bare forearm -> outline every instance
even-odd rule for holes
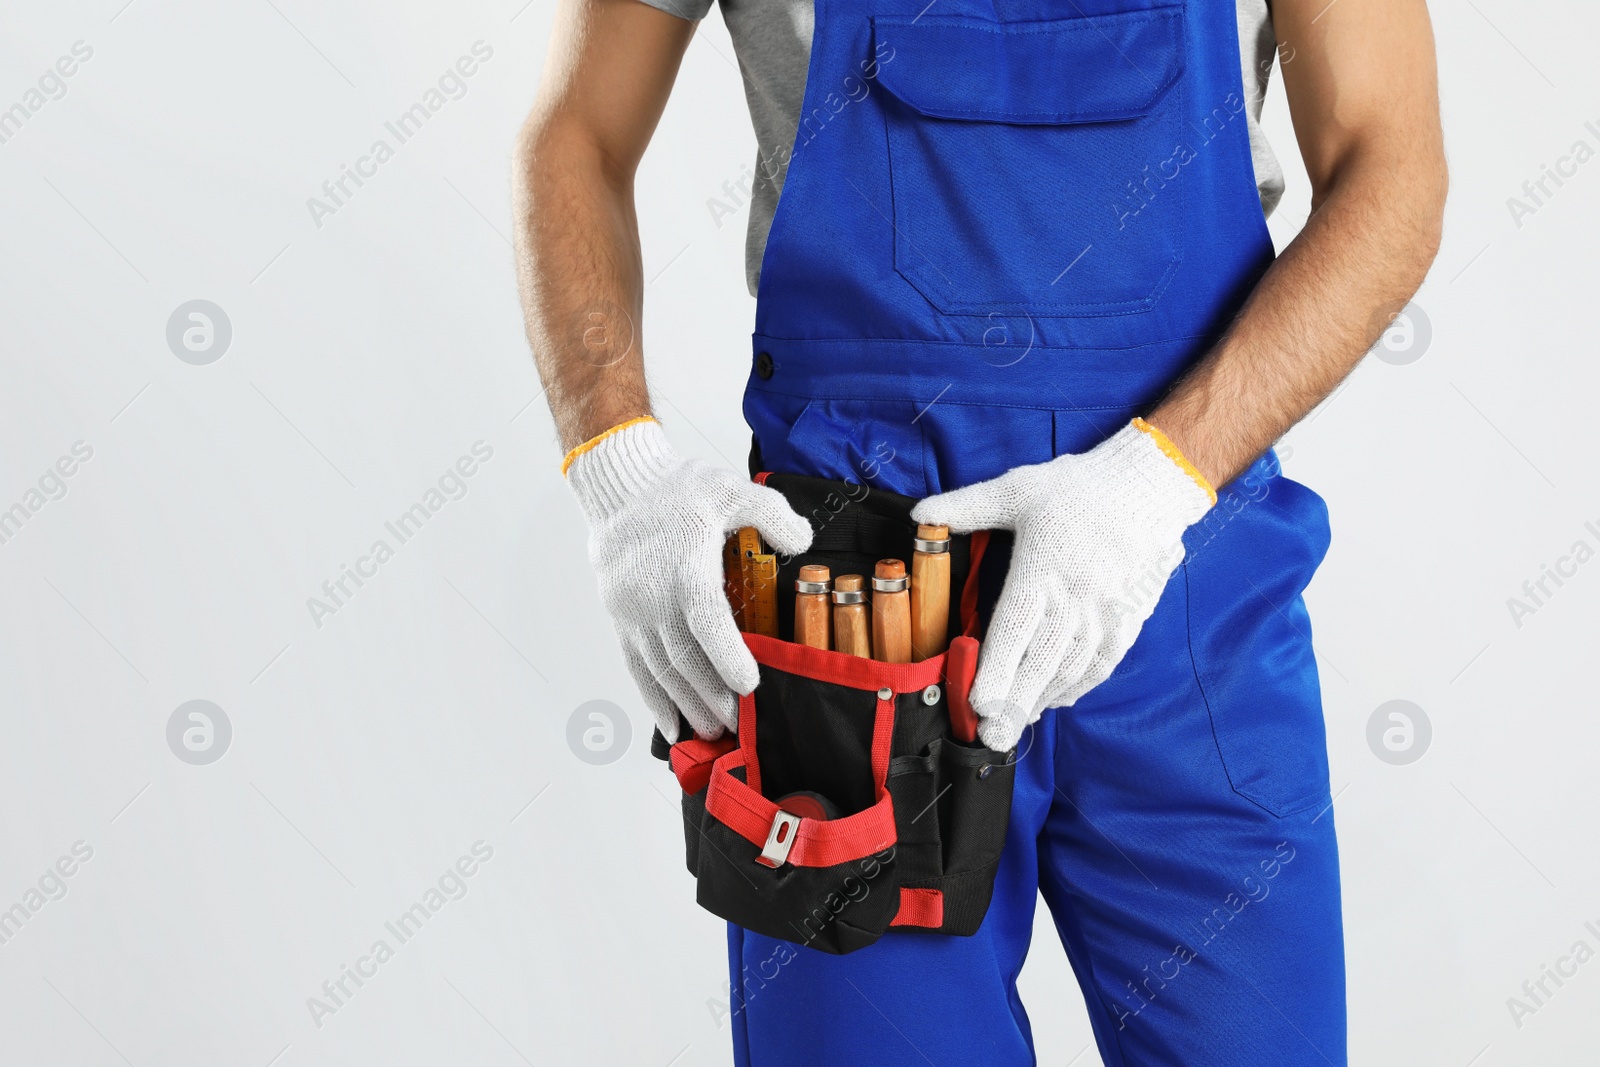
[[[1152,413],[1149,420],[1166,433],[1213,484],[1220,486],[1242,470],[1334,390],[1420,285],[1437,250],[1443,175],[1428,164],[1399,179],[1390,160],[1375,156],[1351,161],[1332,192],[1262,280],[1221,342]]]
[[[1337,7],[1322,0],[1273,0],[1273,19],[1284,60],[1281,70],[1292,119],[1313,192],[1313,213],[1303,231],[1268,271],[1220,343],[1149,417],[1216,486],[1234,477],[1336,388],[1421,284],[1438,248],[1448,178],[1439,115],[1435,52],[1426,0],[1341,0]]]
[[[608,175],[602,155],[576,135],[530,126],[519,149],[515,200],[518,276],[528,338],[564,449],[569,449],[610,427],[650,412],[641,347],[642,267],[630,177]]]
[[[564,449],[569,449],[621,423],[650,412],[642,355],[642,265],[633,194],[634,175],[664,108],[695,24],[632,0],[563,0],[559,7],[540,93],[517,146],[514,176],[514,218],[519,282],[528,337]]]

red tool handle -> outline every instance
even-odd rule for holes
[[[978,666],[979,643],[975,638],[964,635],[951,640],[946,659],[946,688],[949,712],[953,733],[958,740],[971,743],[977,739],[978,718],[969,701],[970,692]]]

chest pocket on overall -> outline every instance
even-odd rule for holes
[[[1183,9],[1181,5],[1070,19],[1004,23],[963,16],[874,17],[874,45],[881,64],[894,208],[896,269],[940,311],[951,314],[1019,313],[1044,316],[1087,316],[1136,313],[1153,307],[1182,259],[1182,166],[1192,159],[1182,127]]]

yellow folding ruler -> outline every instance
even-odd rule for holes
[[[725,587],[737,624],[742,631],[756,633],[774,638],[778,638],[777,599],[777,556],[766,551],[755,527],[743,527],[727,541],[724,551]]]

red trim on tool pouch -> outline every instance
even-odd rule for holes
[[[895,714],[895,702],[893,696],[886,700],[881,698],[877,701],[871,756],[871,763],[875,792],[879,798],[887,796],[886,781],[890,757]]]
[[[900,887],[899,910],[890,925],[897,927],[915,927],[937,929],[943,925],[943,902],[942,891],[937,889]]]
[[[759,663],[810,679],[871,691],[887,687],[896,693],[916,692],[940,682],[944,664],[944,654],[917,663],[891,664],[828,650],[817,649],[752,633],[742,633],[742,637]]]
[[[737,746],[736,739],[726,734],[715,740],[706,740],[695,738],[676,743],[669,750],[670,764],[684,791],[690,794],[698,793],[707,787],[713,761]]]
[[[946,694],[953,734],[960,740],[970,743],[977,738],[978,718],[970,703],[970,691],[977,671],[980,646],[976,639],[965,634],[952,640],[950,647],[946,654],[948,663]]]
[[[761,790],[760,770],[756,744],[756,722],[754,693],[740,696],[739,703],[739,730],[738,747],[743,754],[748,786],[759,794]]]
[[[756,484],[765,486],[772,472],[762,471],[752,476],[752,479]]]

